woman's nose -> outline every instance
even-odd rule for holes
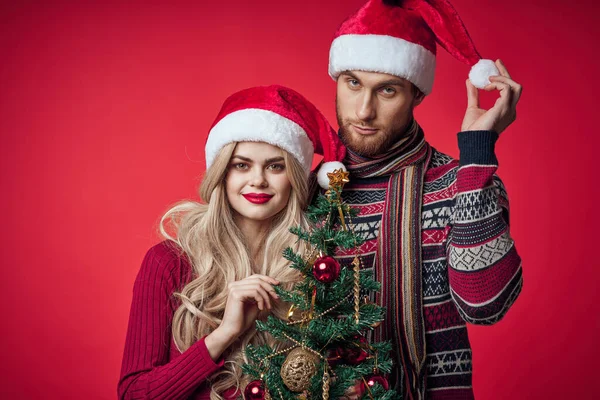
[[[256,187],[264,187],[268,186],[268,181],[266,180],[265,171],[261,168],[256,168],[252,171],[252,175],[250,181],[250,185]]]

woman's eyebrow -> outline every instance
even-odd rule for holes
[[[238,158],[244,161],[250,162],[254,161],[252,159],[239,155],[235,155],[231,157],[234,158]]]
[[[279,157],[275,157],[267,159],[263,162],[266,164],[283,161],[285,159],[281,156],[277,156]],[[255,161],[250,158],[239,155],[235,155],[231,157],[234,158],[238,158],[244,161],[249,162],[253,162]]]
[[[284,158],[280,156],[279,157],[275,157],[265,160],[265,163],[268,164],[274,162],[284,161]]]

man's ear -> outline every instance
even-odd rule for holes
[[[425,97],[425,94],[418,88],[413,84],[411,82],[411,86],[413,97],[413,108],[421,104]]]
[[[423,93],[420,93],[415,97],[414,102],[414,107],[415,107],[421,104],[422,101],[424,100],[425,96]]]
[[[425,97],[425,94],[421,91],[415,87],[413,87],[413,96],[414,94],[413,103],[413,108],[421,104]]]

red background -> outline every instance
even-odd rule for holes
[[[58,3],[2,2],[0,10],[0,161],[2,222],[0,300],[3,318],[0,396],[4,398],[109,399],[115,397],[134,278],[146,249],[158,240],[155,223],[169,204],[194,195],[204,167],[203,146],[208,127],[226,96],[242,88],[260,84],[280,83],[298,89],[320,107],[333,124],[335,85],[326,74],[330,39],[341,20],[362,4],[362,0],[330,1],[297,1],[148,2],[117,6],[101,2]],[[599,204],[594,159],[599,142],[597,135],[598,62],[593,50],[599,43],[598,5],[590,0],[566,6],[564,1],[483,1],[453,0],[483,56],[502,58],[515,79],[524,85],[517,122],[502,135],[498,145],[501,175],[509,191],[512,208],[512,232],[523,260],[524,291],[504,320],[492,327],[470,327],[474,356],[474,387],[478,399],[534,399],[591,398],[600,395],[597,383],[599,321],[597,283],[600,264],[596,255]],[[457,156],[456,139],[466,104],[464,81],[469,69],[440,50],[434,91],[418,109],[417,116],[430,140],[438,149]]]

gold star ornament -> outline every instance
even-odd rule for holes
[[[330,188],[339,189],[349,182],[349,172],[341,169],[337,169],[330,173],[327,173],[327,177],[329,178],[329,184]]]

